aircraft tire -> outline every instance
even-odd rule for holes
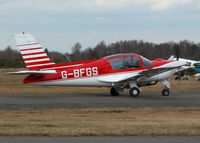
[[[129,92],[130,96],[134,97],[138,97],[140,93],[140,90],[136,87],[134,87],[130,89]]]
[[[162,90],[162,95],[165,96],[169,96],[170,92],[171,91],[167,88]]]
[[[119,92],[117,92],[115,88],[112,87],[110,90],[110,94],[113,96],[119,96]]]

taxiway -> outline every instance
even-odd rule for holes
[[[119,107],[160,107],[193,106],[200,106],[200,93],[198,92],[173,92],[170,96],[166,97],[161,96],[159,92],[153,92],[149,93],[147,92],[143,92],[140,97],[135,98],[131,97],[127,94],[120,96],[116,97],[110,96],[106,94],[56,94],[34,95],[0,95],[0,109],[10,110],[27,109],[38,109],[59,108],[96,108]]]

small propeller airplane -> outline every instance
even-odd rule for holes
[[[191,60],[189,59],[180,58],[178,57],[177,59],[177,56],[173,55],[168,59],[171,60],[177,60],[182,61],[188,63],[186,65],[181,67],[182,70],[186,69],[190,69],[191,68],[195,69],[196,73],[197,72],[196,76],[199,76],[200,74],[200,61]]]
[[[140,87],[145,86],[154,85],[158,82],[162,83],[165,87],[162,91],[162,96],[168,96],[170,92],[170,84],[167,79],[176,72],[178,67],[184,66],[187,62],[172,60],[164,60],[158,59],[151,61],[140,55],[133,53],[124,53],[116,54],[104,57],[100,59],[94,60],[90,60],[77,62],[65,63],[59,63],[57,64],[51,61],[41,44],[36,41],[34,37],[30,34],[24,32],[21,34],[15,34],[16,46],[18,47],[26,66],[28,70],[26,71],[10,72],[10,74],[28,74],[28,75],[23,82],[30,85],[59,86],[80,86],[103,87],[110,87],[110,94],[113,96],[118,96],[125,88],[129,89],[130,96],[135,97],[139,96],[141,91]]]
[[[178,57],[175,55],[170,55],[172,56],[168,59],[170,60],[174,60],[183,61],[187,63],[183,68],[182,66],[182,69],[195,68],[195,64],[198,63],[200,63],[200,61],[198,61],[187,59],[182,58]]]

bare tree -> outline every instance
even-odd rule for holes
[[[81,59],[77,56],[81,53],[81,47],[82,47],[80,43],[78,42],[74,44],[71,49],[71,52],[74,56],[75,54],[75,61],[79,61],[77,60]]]

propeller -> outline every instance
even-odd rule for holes
[[[175,56],[177,61],[179,61],[180,53],[180,47],[177,43],[174,47]],[[181,76],[180,73],[180,69],[178,67],[177,71],[178,69],[178,77],[177,77],[180,81]]]
[[[180,47],[177,43],[174,47],[175,57],[176,55],[176,59],[178,62],[180,55]]]

